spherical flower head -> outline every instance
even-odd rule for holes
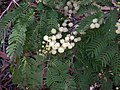
[[[42,38],[46,41],[48,41],[49,37],[46,35]]]
[[[98,21],[98,19],[96,18],[92,20],[93,23],[97,23]]]
[[[68,34],[65,36],[69,37],[72,35]]]
[[[65,41],[69,41],[70,38],[69,37],[65,37]]]
[[[81,41],[81,37],[79,37],[78,36],[77,41]]]
[[[68,1],[67,4],[67,6],[70,6],[72,4],[71,1]]]
[[[74,40],[75,37],[72,35],[71,37],[70,35],[70,40]]]
[[[52,50],[51,52],[54,56],[57,52],[56,50]]]
[[[57,40],[58,39],[62,38],[62,34],[60,33],[59,32],[56,36]]]
[[[58,48],[60,47],[60,43],[56,42],[58,43],[55,43],[55,47]]]
[[[64,52],[64,48],[60,47],[58,50],[59,53],[63,53]]]
[[[76,38],[75,37],[74,42],[78,42],[78,39]]]
[[[115,26],[117,27],[120,26],[120,23],[118,21]]]
[[[68,32],[68,28],[64,27],[64,31],[62,32]]]
[[[120,24],[120,19],[118,21]]]
[[[62,47],[66,48],[68,45],[67,43],[64,43],[63,42]]]
[[[72,42],[70,43],[73,48],[75,45],[75,44],[76,43]]]
[[[71,10],[67,11],[71,14],[74,12]]]
[[[75,7],[79,6],[78,5],[77,2],[74,2],[73,5]]]
[[[120,26],[118,26],[118,30],[120,30]]]
[[[80,26],[77,24],[76,23],[75,28],[78,28]]]
[[[56,36],[53,35],[52,38],[53,42],[54,41],[56,40]]]
[[[116,30],[116,34],[120,34],[120,30]]]
[[[68,9],[68,6],[65,6],[64,9],[66,11],[68,11],[69,7]]]
[[[73,48],[70,44],[68,47],[68,49],[72,49]]]
[[[96,27],[95,24],[92,23],[90,26],[90,29],[94,29]]]
[[[45,44],[44,40],[42,43],[43,44]]]
[[[52,34],[56,34],[56,29],[53,28],[51,31]]]
[[[49,46],[52,47],[54,44],[54,42],[49,42]]]
[[[99,28],[100,26],[99,22],[98,24],[97,22],[95,25],[96,28]]]
[[[76,9],[74,10],[78,11],[80,7],[78,6],[74,8]]]
[[[67,23],[65,22],[61,25],[65,27],[66,25],[67,27]]]
[[[62,32],[64,31],[64,28],[63,27],[59,27],[59,31]]]
[[[74,34],[72,35],[77,35],[79,33],[76,31],[71,32]]]
[[[63,39],[61,39],[60,42],[62,44],[66,41]]]
[[[74,26],[73,25],[73,23],[71,22],[67,25],[70,27]]]

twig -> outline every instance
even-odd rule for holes
[[[0,20],[4,14],[8,11],[13,2],[14,1],[11,1],[7,8],[6,8],[0,16]]]
[[[17,5],[18,6],[20,5],[15,1],[17,0],[13,0],[9,3],[8,7],[4,10],[0,16],[0,20],[3,16],[9,9],[13,3]]]

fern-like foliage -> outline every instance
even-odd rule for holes
[[[10,35],[8,43],[9,43],[9,47],[8,45],[7,50],[8,56],[12,57],[14,56],[17,57],[15,56],[20,56],[23,52],[23,46],[26,39],[24,38],[26,38],[26,34],[24,33],[28,30],[26,28],[29,24],[29,23],[32,19],[33,12],[32,14],[30,10],[30,13],[26,15],[23,15],[19,18],[22,18],[16,22],[18,23],[15,25],[11,35]]]
[[[12,33],[9,38],[9,46],[7,48],[7,52],[10,57],[13,57],[14,55],[19,56],[21,55],[23,50],[23,46],[25,41],[26,34],[24,33],[27,31],[26,27],[19,24],[17,24],[14,28]]]

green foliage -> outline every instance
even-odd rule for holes
[[[33,90],[35,90],[39,87],[41,87],[42,83],[42,68],[43,66],[41,62],[43,62],[44,58],[41,56],[35,56],[36,60],[32,59],[28,57],[24,57],[20,60],[17,62],[17,67],[12,66],[11,69],[13,77],[14,77],[13,80],[14,83],[19,85],[20,86],[24,88],[27,87],[31,90],[35,89]]]

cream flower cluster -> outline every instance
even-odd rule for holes
[[[96,18],[92,20],[92,24],[90,25],[90,29],[93,29],[101,27],[100,26],[99,22],[98,24],[98,19]]]
[[[72,15],[76,13],[79,8],[79,3],[75,1],[71,0],[67,2],[65,7],[64,8],[64,12],[67,14],[69,14],[69,18],[68,18],[62,22],[64,23],[60,24],[62,25],[58,24],[58,29],[53,28],[51,31],[51,35],[50,36],[46,35],[43,37],[42,48],[43,49],[39,50],[40,54],[46,54],[50,53],[54,55],[58,53],[64,53],[65,50],[72,49],[75,45],[77,42],[81,41],[81,37],[79,37],[79,35],[77,31],[74,30],[78,27],[78,24],[75,24],[73,19],[72,21]]]
[[[66,6],[65,5],[64,10],[65,14],[70,14],[68,15],[74,14],[78,11],[80,7],[79,2],[80,1],[76,1],[70,0],[71,1],[67,1]]]
[[[76,36],[79,34],[77,33],[79,32],[75,31],[71,33],[69,33],[68,29],[65,27],[61,27],[63,26],[59,27],[59,29],[57,30],[53,28],[51,31],[52,35],[51,36],[45,35],[43,38],[44,41],[42,43],[42,48],[44,49],[38,51],[44,54],[50,53],[54,55],[58,53],[56,52],[60,53],[64,53],[63,52],[68,49],[72,49],[75,45],[75,43],[79,42],[81,39],[81,37]]]
[[[117,27],[116,33],[119,34],[120,34],[120,19],[119,19],[115,26]]]

